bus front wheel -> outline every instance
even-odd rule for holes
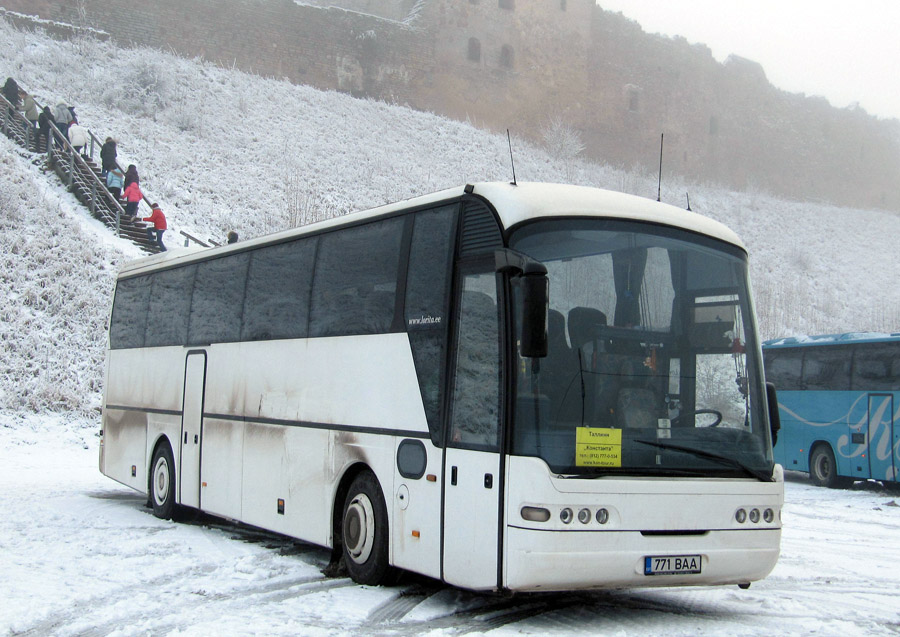
[[[363,471],[353,480],[344,503],[342,521],[342,541],[344,562],[351,577],[357,583],[369,585],[377,585],[387,580],[390,570],[388,559],[388,528],[386,507],[378,481],[370,471]]]
[[[154,515],[160,519],[171,519],[175,511],[175,470],[172,452],[168,444],[164,442],[157,446],[151,465],[149,485],[150,497]]]
[[[831,488],[836,488],[845,485],[847,481],[838,475],[834,455],[830,447],[826,443],[816,447],[812,452],[810,459],[810,477],[812,482],[816,485]]]

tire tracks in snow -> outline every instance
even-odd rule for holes
[[[285,580],[268,581],[259,585],[234,588],[225,592],[210,594],[197,592],[187,595],[181,590],[171,590],[161,593],[153,588],[164,580],[178,582],[178,577],[170,575],[147,582],[146,586],[139,589],[132,587],[116,595],[96,597],[79,603],[78,608],[87,608],[94,612],[99,608],[115,606],[119,602],[149,592],[155,603],[137,612],[127,612],[106,621],[81,628],[85,613],[81,610],[72,610],[39,623],[23,631],[11,633],[17,637],[37,637],[50,634],[67,627],[80,636],[105,635],[125,627],[150,622],[144,629],[156,633],[182,627],[182,614],[205,607],[206,614],[218,615],[234,607],[244,607],[248,604],[277,603],[290,599],[356,585],[348,578],[338,578],[328,579],[322,576],[304,577]],[[173,615],[173,619],[166,619],[167,614]],[[215,568],[208,568],[206,572],[213,572]],[[151,621],[155,617],[159,617],[161,621]]]

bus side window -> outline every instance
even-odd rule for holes
[[[900,348],[897,343],[868,343],[857,346],[854,350],[852,372],[852,388],[865,391],[895,391],[900,390],[900,370],[897,362],[900,357]]]
[[[764,360],[766,380],[773,383],[778,391],[792,391],[801,389],[802,351],[798,349],[779,349],[767,349]]]
[[[149,303],[151,283],[151,276],[142,276],[122,280],[117,283],[109,333],[110,345],[111,349],[134,348],[143,347]]]
[[[253,252],[246,276],[246,292],[243,301],[241,340],[246,341],[286,338],[305,338],[307,334],[310,291],[317,239],[312,237],[265,247]]]
[[[144,347],[163,346],[183,346],[187,341],[190,310],[191,292],[197,267],[196,264],[153,273],[150,296]]]
[[[453,398],[451,435],[448,444],[496,450],[499,446],[500,380],[499,326],[497,307],[495,274],[469,275],[465,278],[459,312],[456,360],[456,374]]]
[[[309,336],[316,337],[390,333],[393,322],[404,219],[397,217],[321,235],[316,263],[310,307]]]
[[[443,382],[442,373],[445,367],[449,319],[448,315],[452,261],[452,239],[457,206],[452,205],[415,214],[406,285],[405,314],[404,318],[411,348],[431,439],[437,445],[441,445],[441,427],[440,414]]]

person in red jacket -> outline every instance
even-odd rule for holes
[[[123,195],[127,201],[125,210],[125,214],[133,220],[136,216],[139,204],[143,197],[143,194],[140,189],[138,181],[133,181],[126,186]]]
[[[142,221],[153,223],[153,227],[148,227],[147,231],[148,239],[152,242],[154,239],[161,251],[167,251],[163,243],[162,238],[163,233],[167,229],[167,225],[165,216],[156,202],[151,205],[152,212],[150,217],[142,218]]]

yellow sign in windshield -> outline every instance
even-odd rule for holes
[[[621,429],[603,428],[577,427],[576,432],[576,466],[597,467],[622,467],[621,452],[621,443],[622,433]]]

